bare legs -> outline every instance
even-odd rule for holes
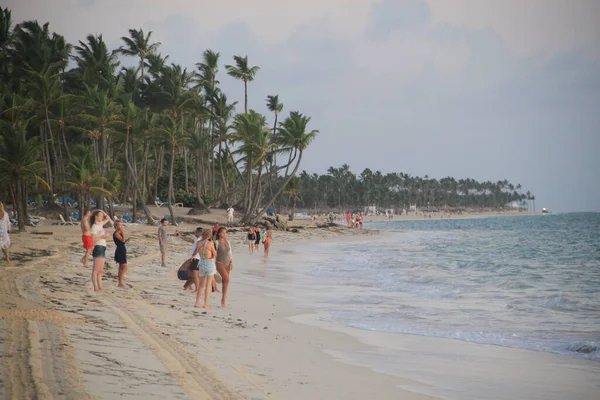
[[[82,257],[81,262],[84,267],[88,267],[88,263],[90,256],[92,252],[92,248],[88,248],[90,249],[86,249],[85,255]]]
[[[268,258],[270,253],[270,243],[265,243],[264,246],[264,256]]]
[[[161,249],[161,265],[162,267],[166,267],[167,255],[167,251],[166,247],[163,249]]]
[[[204,298],[204,308],[211,308],[210,304],[209,303],[210,297],[212,290],[212,283],[214,280],[214,273],[213,275],[209,275],[206,277],[202,277],[205,281]]]
[[[95,292],[103,292],[102,283],[102,276],[105,262],[105,258],[94,258],[93,260],[92,281],[93,287]]]
[[[121,288],[126,288],[125,284],[124,283],[124,278],[126,274],[127,270],[127,263],[123,263],[125,264],[119,264],[118,279],[118,287]]]
[[[220,262],[216,262],[217,269],[222,278],[222,297],[221,304],[222,308],[227,306],[227,301],[226,303],[227,298],[228,288],[230,279],[229,276],[229,270],[227,266]]]
[[[3,255],[4,253],[4,258],[7,263],[10,263],[10,258],[8,250],[8,248],[4,249],[2,249]]]
[[[252,254],[253,254],[254,250],[254,242],[252,241],[247,242],[249,243],[249,253]]]

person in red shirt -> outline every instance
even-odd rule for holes
[[[351,222],[352,218],[350,212],[347,212],[346,215],[347,226],[349,227],[351,226]]]

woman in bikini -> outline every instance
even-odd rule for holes
[[[230,279],[230,274],[233,268],[232,252],[230,243],[227,239],[227,230],[225,227],[221,227],[217,233],[217,240],[215,244],[217,250],[216,263],[216,267],[222,278],[222,294],[221,307],[227,307],[227,296]]]
[[[267,230],[266,233],[265,238],[263,242],[264,246],[264,255],[267,259],[269,257],[270,251],[270,247],[272,239],[272,232],[269,230]]]
[[[198,244],[194,256],[198,255],[199,257],[198,269],[200,277],[200,282],[196,294],[196,300],[195,307],[211,308],[209,302],[213,279],[217,271],[215,264],[216,251],[212,239],[212,229],[205,229],[202,233],[202,239]],[[200,305],[200,300],[202,291],[201,288],[204,288],[204,306]]]
[[[259,251],[259,245],[261,241],[261,236],[262,232],[260,226],[258,225],[256,225],[255,232],[255,250]]]
[[[250,254],[253,254],[255,245],[256,236],[256,232],[255,232],[253,227],[249,227],[247,238],[248,241],[249,251]]]
[[[125,238],[125,234],[123,224],[118,221],[115,224],[115,231],[113,234],[113,240],[116,246],[114,257],[115,261],[119,265],[118,278],[118,288],[126,288],[124,282],[124,278],[126,274],[127,270],[127,256],[126,243],[130,240]]]

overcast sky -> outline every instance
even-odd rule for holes
[[[600,0],[214,0],[208,1],[194,0],[5,0],[16,23],[29,18],[50,23],[50,28],[76,43],[90,33],[102,33],[107,43],[116,48],[130,27],[153,31],[152,40],[163,42],[160,51],[172,61],[192,69],[207,47],[221,53],[220,81],[229,98],[243,106],[243,84],[226,76],[224,67],[235,54],[249,56],[250,64],[262,67],[255,80],[249,86],[249,107],[265,113],[264,98],[278,93],[286,111],[298,110],[312,117],[311,129],[319,129],[321,133],[306,153],[301,169],[324,174],[328,167],[348,163],[357,175],[366,167],[385,172],[403,172],[440,178],[447,176],[497,181],[505,178],[537,194],[536,208],[547,207],[554,211],[600,211]]]

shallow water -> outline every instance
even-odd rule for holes
[[[600,213],[561,214],[562,215],[378,222],[366,226],[387,232],[383,236],[374,237],[368,242],[310,244],[308,255],[301,249],[275,253],[263,274],[298,305],[328,312],[334,322],[361,329],[450,338],[473,342],[563,354],[593,360],[600,360]]]

